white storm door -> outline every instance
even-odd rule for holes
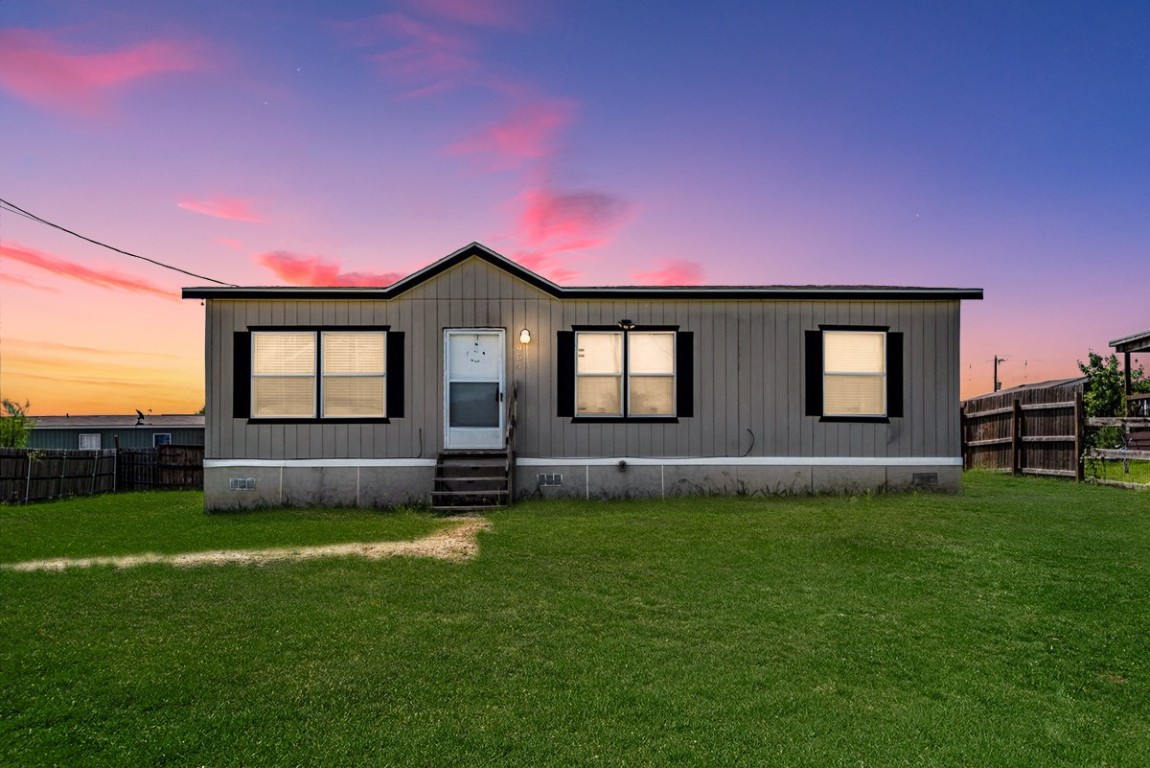
[[[444,399],[445,449],[498,449],[503,447],[505,365],[504,360],[504,331],[500,329],[483,329],[465,330],[453,329],[444,331],[445,380],[444,385]]]

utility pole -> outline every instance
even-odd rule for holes
[[[993,378],[994,376],[993,391],[995,392],[999,391],[1002,387],[998,374],[998,368],[999,364],[1007,361],[1006,359],[998,357],[996,354],[994,357],[994,367]]]

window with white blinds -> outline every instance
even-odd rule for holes
[[[321,336],[322,356],[322,411],[324,417],[386,417],[385,381],[386,371],[386,334],[382,332],[323,332]]]
[[[645,332],[581,331],[576,334],[576,373],[575,412],[577,416],[604,417],[643,416],[675,416],[675,332]]]
[[[259,331],[252,333],[251,384],[252,388],[251,413],[253,418],[347,418],[381,418],[386,416],[386,331]]]
[[[252,334],[252,416],[256,418],[314,418],[316,414],[315,394],[316,388],[316,334],[312,332],[257,332]]]
[[[886,394],[886,333],[871,331],[823,331],[823,412],[825,416],[885,416],[887,411]]]

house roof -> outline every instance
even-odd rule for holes
[[[1117,351],[1134,353],[1143,352],[1150,352],[1150,330],[1109,341],[1109,345]]]
[[[1081,387],[1089,380],[1084,376],[1028,383],[1022,384],[992,392],[985,393],[966,398],[963,402],[968,404],[1005,395],[1018,394],[1022,392],[1047,389],[1057,389],[1065,387],[1072,388]]]
[[[124,428],[204,428],[205,417],[201,415],[146,415],[141,422],[137,415],[79,415],[74,417],[67,415],[63,416],[34,416],[34,429],[101,429]]]
[[[477,242],[473,243],[386,287],[192,287],[182,289],[184,299],[365,299],[386,300],[395,298],[470,258],[479,258],[554,297],[568,299],[711,299],[928,300],[983,299],[983,289],[879,286],[647,286],[569,287],[560,286],[508,259]]]

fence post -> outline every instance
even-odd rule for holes
[[[967,437],[967,407],[966,403],[962,403],[960,407],[960,428],[961,452],[964,470],[970,470],[970,458]]]
[[[26,458],[28,469],[27,468],[26,489],[24,502],[26,505],[29,501],[30,495],[30,488],[32,472],[32,465],[33,463],[32,452],[27,452]]]
[[[1081,389],[1075,392],[1074,412],[1075,440],[1074,444],[1076,459],[1075,469],[1076,473],[1076,481],[1081,482],[1085,480],[1085,471],[1084,450],[1085,444],[1084,437],[1085,427],[1084,423],[1085,419],[1083,393]]]
[[[99,457],[100,451],[93,452],[92,461],[92,469],[89,495],[94,495],[95,491],[97,471],[99,462]]]
[[[1016,397],[1013,401],[1011,419],[1011,468],[1012,474],[1020,474],[1022,470],[1021,443],[1022,425],[1022,412],[1020,400]]]

